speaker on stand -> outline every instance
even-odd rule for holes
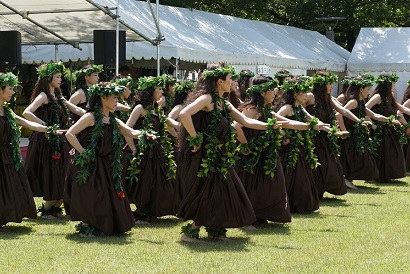
[[[0,66],[20,65],[22,63],[21,40],[21,33],[17,31],[0,31]]]
[[[107,79],[102,79],[102,81],[109,81],[113,77],[115,73],[116,57],[116,30],[93,30],[94,44],[94,64],[104,64],[105,75]],[[119,67],[125,65],[126,61],[126,36],[125,31],[119,31]]]

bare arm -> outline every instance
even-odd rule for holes
[[[34,122],[27,120],[17,115],[15,115],[15,117],[19,125],[25,128],[27,128],[34,131],[41,132],[47,132],[47,127],[44,125]]]
[[[116,108],[114,109],[121,111],[126,111],[126,112],[130,111],[130,107],[127,106],[118,102],[117,103]]]
[[[142,105],[141,106],[140,104],[135,107],[130,115],[129,119],[127,121],[126,125],[131,128],[134,127],[134,126],[136,122],[140,117],[145,115],[146,112]],[[133,152],[133,154],[135,153],[137,149],[133,140],[133,138],[129,137],[125,137],[126,142],[127,144]]]
[[[357,117],[349,110],[340,105],[340,104],[336,99],[332,97],[331,102],[332,108],[333,108],[338,112],[342,114],[344,116],[356,122],[358,122],[361,120]]]
[[[86,128],[94,125],[95,121],[94,116],[92,113],[88,113],[84,115],[74,124],[74,125],[70,127],[65,135],[68,141],[74,149],[80,153],[81,153],[85,150],[84,149],[80,143],[77,138],[77,135]]]
[[[194,127],[192,120],[192,115],[193,115],[202,110],[206,108],[212,103],[212,98],[210,95],[206,94],[207,95],[203,95],[198,98],[193,102],[187,106],[181,111],[179,116],[182,124],[189,134],[190,136],[195,137],[197,136],[197,133]]]
[[[46,125],[46,122],[37,117],[34,113],[38,108],[44,104],[46,104],[48,103],[48,99],[45,93],[43,92],[41,93],[40,93],[28,107],[24,110],[23,115],[26,119],[31,121],[36,122],[42,125]]]
[[[79,107],[64,99],[64,100],[66,104],[68,109],[72,112],[79,116],[83,116],[86,112],[85,110]]]
[[[176,105],[170,112],[168,116],[169,117],[175,120],[177,119],[180,113],[183,108],[183,105]]]
[[[86,97],[84,93],[83,89],[78,89],[77,91],[73,93],[69,99],[69,102],[73,104],[74,105],[78,105],[82,103],[86,102]]]

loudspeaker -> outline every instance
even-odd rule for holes
[[[17,31],[0,31],[0,66],[5,64],[10,65],[19,65],[22,63],[21,38],[21,33]]]
[[[94,64],[102,64],[106,66],[116,66],[116,30],[93,30],[94,46]],[[126,38],[125,31],[119,31],[119,66],[125,65],[126,60]]]

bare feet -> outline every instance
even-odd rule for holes
[[[203,243],[203,241],[198,239],[199,238],[190,237],[184,234],[182,234],[181,239],[181,241],[191,243]]]
[[[347,179],[345,179],[345,183],[348,188],[358,190],[358,188],[352,183],[353,182]]]

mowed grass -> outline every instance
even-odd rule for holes
[[[233,239],[229,242],[206,241],[200,244],[188,244],[180,242],[180,228],[185,223],[174,217],[166,217],[151,225],[137,226],[124,236],[87,238],[78,237],[73,226],[77,225],[68,218],[61,220],[25,220],[20,224],[11,223],[5,226],[9,232],[0,234],[0,273],[195,273],[410,273],[410,177],[387,184],[382,184],[354,181],[360,190],[350,190],[346,196],[335,196],[326,194],[319,210],[309,215],[295,214],[291,223],[282,225],[271,223],[255,231],[245,231],[241,229],[228,229],[228,236]],[[205,231],[201,230],[200,236],[206,237]],[[40,204],[42,200],[36,199],[36,204]]]

